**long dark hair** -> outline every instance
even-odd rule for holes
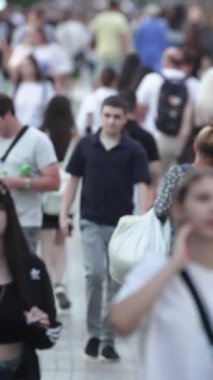
[[[44,120],[42,128],[43,132],[47,132],[54,146],[56,153],[58,161],[63,161],[65,155],[71,140],[72,134],[74,131],[74,120],[71,109],[71,105],[69,100],[66,96],[60,95],[55,95],[51,100],[48,105],[44,116]]]
[[[19,223],[14,204],[13,200],[8,189],[3,182],[0,181],[0,204],[2,208],[6,212],[7,216],[7,224],[6,229],[4,235],[4,245],[6,260],[9,270],[11,274],[24,303],[26,308],[30,308],[32,300],[30,290],[30,282],[28,262],[31,254],[23,233]]]
[[[143,65],[137,53],[131,53],[126,56],[126,57],[123,64],[120,75],[117,88],[119,92],[123,91],[128,90],[136,91],[137,88],[144,76],[152,71],[151,69]]]
[[[27,55],[25,58],[25,60],[29,60],[33,66],[35,71],[35,80],[36,82],[40,82],[44,79],[41,72],[39,65],[36,59],[33,55]],[[19,71],[16,82],[16,86],[15,90],[17,90],[19,86],[23,81],[23,78],[20,72]]]

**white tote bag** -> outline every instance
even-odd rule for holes
[[[68,182],[70,178],[70,174],[66,172],[62,167],[59,168],[60,182],[60,186],[59,190],[56,191],[46,192],[42,194],[42,207],[44,214],[46,214],[52,216],[58,216],[60,212],[61,205],[63,196]],[[71,213],[75,212],[72,208]]]
[[[163,224],[157,217],[152,207],[148,212],[141,216],[125,216],[121,218],[113,234],[109,244],[109,262],[110,274],[113,279],[119,283],[122,283],[126,274],[132,267],[137,262],[148,255],[153,253],[165,256],[169,253],[171,241],[171,229],[169,219]]]
[[[44,192],[42,195],[42,207],[43,213],[52,216],[58,216],[60,212],[62,200],[67,184],[70,178],[70,174],[65,171],[66,167],[73,152],[79,140],[79,139],[73,137],[65,155],[63,162],[59,163],[60,186],[59,190],[55,191]],[[75,212],[75,206],[72,206],[70,213],[71,214]]]

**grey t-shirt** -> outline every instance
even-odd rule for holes
[[[52,144],[48,137],[42,132],[34,128],[28,128],[28,129],[11,151],[7,157],[5,162],[0,163],[0,177],[7,175],[8,176],[20,176],[20,169],[22,165],[27,164],[30,168],[30,178],[35,178],[40,176],[43,169],[51,164],[56,163],[57,161],[56,155]],[[39,192],[30,190],[29,191],[23,190],[11,190],[19,220],[22,227],[40,227],[42,223],[41,195]],[[13,139],[0,137],[0,157],[2,157],[11,143]]]

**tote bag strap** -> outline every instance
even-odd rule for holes
[[[21,138],[24,135],[28,128],[28,126],[24,126],[26,127],[21,128],[20,132],[17,134],[15,138],[10,145],[4,154],[1,158],[0,160],[1,162],[5,162],[5,161],[7,157],[11,151],[15,146]]]
[[[184,282],[188,288],[193,298],[198,310],[202,324],[208,340],[211,347],[213,347],[213,331],[212,326],[209,315],[207,309],[202,300],[189,274],[184,270],[182,271],[181,272],[181,276]]]
[[[71,141],[68,147],[63,160],[60,164],[60,167],[64,170],[66,170],[66,168],[69,162],[71,156],[76,146],[79,141],[79,138],[75,136],[73,137],[72,137]]]

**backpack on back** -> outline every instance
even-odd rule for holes
[[[188,93],[185,81],[187,80],[187,76],[182,79],[168,79],[164,77],[164,81],[161,87],[159,97],[157,116],[155,123],[158,130],[168,135],[173,136],[178,135],[182,122],[183,114],[188,98]]]

